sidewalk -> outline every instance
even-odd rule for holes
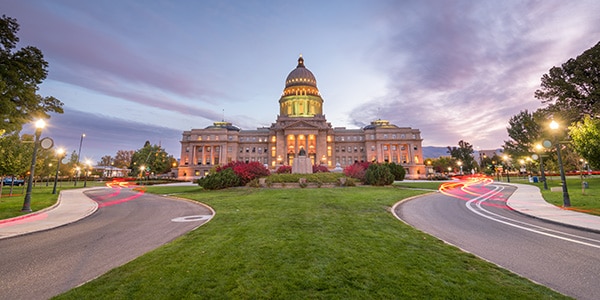
[[[72,223],[89,216],[97,210],[98,204],[84,195],[83,191],[97,188],[61,190],[57,204],[47,209],[11,219],[0,220],[0,239],[46,230]],[[596,216],[560,208],[548,203],[543,199],[539,188],[530,185],[511,183],[502,183],[518,187],[507,201],[507,205],[518,212],[532,217],[600,233],[600,216]]]
[[[548,203],[544,200],[538,187],[526,184],[506,183],[502,183],[517,187],[517,190],[511,195],[507,201],[507,205],[518,212],[532,217],[581,229],[600,233],[600,216],[596,216],[566,209],[561,208]]]
[[[96,189],[94,188],[84,188],[80,189],[72,189],[61,191],[56,205],[40,211],[17,217],[0,221],[0,239],[12,237],[40,231],[47,230],[75,222],[88,216],[95,212],[98,208],[98,204],[83,194],[84,190]]]

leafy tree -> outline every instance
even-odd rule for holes
[[[432,163],[431,165],[435,172],[439,173],[443,173],[448,171],[448,167],[452,168],[453,170],[456,165],[456,161],[454,158],[447,156],[440,156],[440,157],[436,159],[431,159]]]
[[[543,109],[547,115],[551,114],[555,114],[559,115],[570,124],[583,119],[585,115],[589,115],[593,118],[600,118],[600,42],[591,48],[585,51],[575,59],[571,58],[559,67],[554,67],[550,69],[548,74],[544,74],[541,79],[541,88],[535,92],[535,97],[539,99],[548,106]]]
[[[131,166],[132,174],[135,176],[139,175],[143,166],[145,171],[152,172],[156,174],[161,174],[167,172],[171,167],[171,161],[168,155],[161,146],[157,145],[151,145],[149,141],[146,141],[144,147],[134,152],[132,156],[132,162]]]
[[[135,151],[131,150],[118,150],[114,159],[114,166],[120,168],[126,168],[133,164],[132,158]]]
[[[0,125],[0,134],[15,132],[19,132],[24,124],[30,122],[35,118],[50,118],[48,112],[63,113],[62,102],[53,97],[43,97],[37,94],[39,86],[47,76],[48,63],[44,60],[42,52],[35,47],[30,46],[14,51],[19,39],[17,35],[20,26],[15,19],[3,15],[0,19],[0,105],[0,117],[3,121]]]
[[[29,135],[24,135],[21,137],[16,133],[6,135],[0,138],[0,158],[0,175],[11,175],[22,176],[26,174],[30,166],[31,162],[33,136]]]
[[[573,146],[576,152],[580,154],[593,168],[600,168],[600,119],[593,119],[587,115],[583,120],[578,122],[569,128]]]
[[[113,159],[112,156],[108,155],[104,155],[98,163],[99,166],[109,166],[113,163]]]
[[[457,160],[462,162],[463,170],[465,172],[469,171],[475,167],[475,161],[473,157],[474,152],[473,147],[470,143],[461,140],[457,143],[459,147],[447,147],[448,151],[447,151],[451,156],[453,158]],[[450,167],[453,167],[457,164],[455,164]]]
[[[541,112],[529,113],[527,109],[512,117],[509,121],[509,127],[506,128],[510,139],[509,141],[504,141],[504,152],[514,158],[524,156],[529,156],[535,144],[539,142],[542,130],[539,125],[542,118]]]

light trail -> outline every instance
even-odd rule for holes
[[[578,244],[600,249],[600,241],[552,229],[503,216],[486,209],[486,207],[498,207],[507,209],[511,209],[505,205],[499,206],[488,201],[498,201],[507,202],[502,196],[505,186],[497,185],[491,185],[494,180],[481,178],[470,178],[466,180],[457,182],[449,182],[441,185],[439,191],[445,195],[466,201],[465,206],[472,212],[487,219],[503,224],[538,234]]]

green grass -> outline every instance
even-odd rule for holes
[[[53,182],[50,182],[47,187],[45,182],[39,182],[34,186],[32,187],[31,202],[30,206],[33,212],[35,212],[54,205],[58,199],[58,195],[60,191],[66,189],[79,188],[83,187],[83,182],[79,182],[77,187],[75,187],[73,182],[66,182],[62,183],[62,187],[57,186],[57,194],[52,194],[53,186]],[[21,212],[26,191],[26,186],[14,186],[12,190],[12,196],[10,193],[10,186],[2,186],[2,195],[0,198],[0,220],[28,214],[28,212]],[[104,185],[103,183],[97,182],[87,182],[87,187],[98,186]]]
[[[173,194],[206,203],[216,210],[216,215],[210,222],[178,239],[61,296],[57,299],[308,299],[534,299],[565,298],[560,295],[418,231],[394,218],[390,212],[391,206],[399,200],[426,192],[388,187],[368,187],[313,189],[259,189],[237,188],[220,191],[203,191],[195,187],[147,187],[147,191],[162,194]]]
[[[588,182],[589,188],[582,191],[582,181],[580,177],[571,176],[566,178],[568,191],[571,204],[571,209],[595,215],[600,215],[600,177],[592,177],[584,178],[584,181]],[[548,191],[543,189],[543,183],[529,183],[528,180],[522,177],[511,178],[511,182],[535,185],[540,188],[543,198],[549,203],[563,207],[563,197],[562,190],[558,192],[550,192],[551,187],[561,187],[561,182],[560,177],[556,176],[547,178]],[[506,181],[504,177],[502,181]]]
[[[442,183],[443,182],[437,181],[411,181],[407,182],[403,181],[398,181],[394,182],[393,186],[401,188],[416,189],[421,189],[428,190],[437,191]]]

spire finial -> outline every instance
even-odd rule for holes
[[[300,53],[298,60],[298,66],[296,67],[304,67],[304,60],[302,54]]]

